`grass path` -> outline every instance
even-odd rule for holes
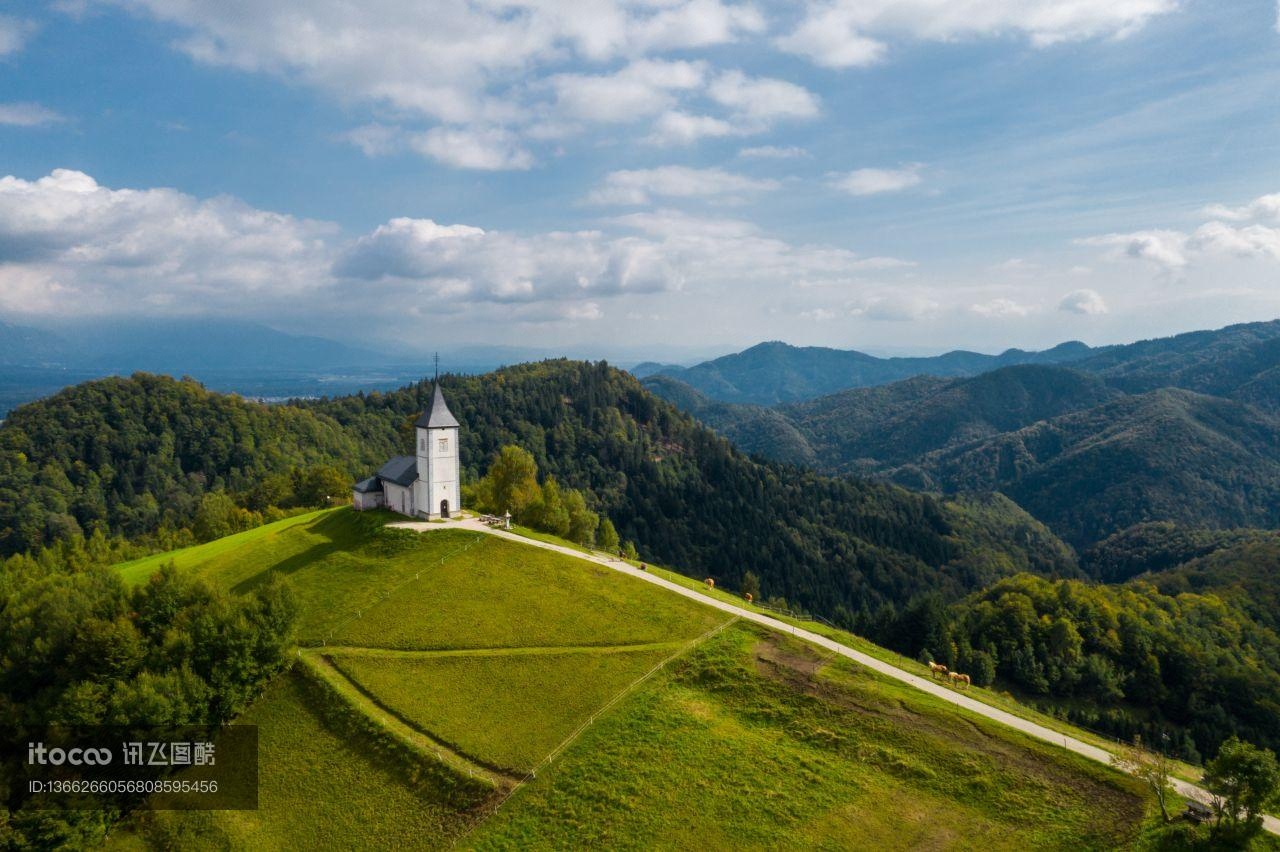
[[[578,653],[597,655],[615,653],[627,653],[641,651],[674,650],[684,647],[687,643],[683,641],[674,641],[642,644],[565,646],[471,648],[427,650],[372,648],[350,645],[330,645],[322,648],[326,656],[336,656],[349,655],[365,657],[400,659],[431,659],[447,657],[500,657],[523,656],[555,656]]]
[[[543,541],[529,539],[507,531],[492,528],[475,520],[461,521],[459,526],[491,535],[521,541],[531,546],[552,550],[575,558],[587,560],[640,579],[740,618],[798,638],[846,657],[864,666],[929,694],[1043,741],[1048,742],[1098,762],[1110,765],[1114,754],[1110,751],[997,708],[838,642],[812,631],[728,602],[708,597],[687,587],[638,569],[623,561]],[[1207,802],[1212,798],[1207,790],[1183,780],[1173,779],[1174,788],[1181,796]],[[1263,827],[1270,833],[1280,836],[1280,820],[1266,815]],[[432,529],[430,525],[410,522],[393,525],[426,532]]]

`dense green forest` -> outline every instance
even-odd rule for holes
[[[1120,585],[1101,585],[1024,575],[1004,579],[949,606],[936,596],[925,595],[875,628],[878,638],[906,653],[931,656],[971,674],[977,684],[999,683],[1075,723],[1127,740],[1139,734],[1145,742],[1166,743],[1171,752],[1194,761],[1211,754],[1232,734],[1275,750],[1280,744],[1280,534],[1254,531],[1187,530],[1163,524],[1136,528],[1113,537],[1085,555],[1085,567],[1132,578]]]
[[[8,559],[0,576],[0,729],[8,759],[0,764],[0,845],[10,849],[95,848],[127,800],[101,810],[50,811],[26,807],[26,786],[20,783],[26,736],[21,732],[51,725],[173,726],[222,724],[234,718],[283,665],[296,613],[296,601],[283,581],[273,580],[239,597],[222,594],[166,565],[147,583],[130,591],[115,571],[100,565],[53,566],[21,556]]]
[[[1272,746],[1280,694],[1276,613],[1280,543],[1267,532],[1201,530],[1154,522],[1121,531],[1085,551],[1082,558],[1009,498],[994,493],[941,498],[859,478],[837,478],[745,455],[689,415],[647,392],[634,377],[603,364],[552,361],[509,368],[484,376],[442,378],[451,409],[463,424],[462,460],[469,498],[486,507],[517,506],[522,521],[610,549],[634,541],[643,557],[817,613],[909,654],[927,653],[1029,696],[1083,724],[1121,736],[1170,734],[1174,748],[1187,757],[1212,754],[1230,732]],[[37,548],[36,557],[8,561],[17,573],[83,572],[142,550],[218,536],[306,506],[347,499],[348,484],[412,445],[412,421],[428,402],[431,386],[425,382],[398,390],[270,407],[208,392],[195,383],[142,375],[85,384],[16,411],[0,430],[0,539],[7,554]],[[1028,393],[1027,410],[1054,404]],[[1116,476],[1115,458],[1096,475]],[[1083,381],[1081,394],[1099,392],[1096,382]],[[1090,577],[1125,585],[1090,585]]]
[[[717,402],[667,376],[646,378],[648,388],[693,414],[748,452],[832,474],[870,476],[920,490],[948,493],[998,491],[1007,495],[1073,545],[1082,549],[1117,531],[1138,523],[1162,521],[1223,527],[1280,525],[1280,420],[1265,394],[1269,373],[1254,362],[1259,347],[1233,350],[1234,360],[1220,361],[1217,385],[1205,378],[1208,367],[1198,361],[1169,373],[1167,380],[1232,391],[1250,401],[1171,387],[1127,393],[1115,384],[1134,384],[1103,372],[1081,372],[1093,360],[1067,367],[1026,365],[1004,368],[971,378],[949,379],[922,376],[882,387],[853,389],[817,399],[768,408]],[[1237,342],[1243,331],[1228,330],[1227,339]],[[1157,366],[1148,363],[1143,374],[1149,381]],[[1126,361],[1107,369],[1137,368]]]

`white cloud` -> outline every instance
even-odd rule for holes
[[[766,126],[778,119],[803,119],[815,117],[820,111],[819,98],[804,88],[786,81],[770,78],[751,78],[738,71],[729,71],[718,76],[708,87],[708,94],[711,99],[729,108],[737,115],[748,121]]]
[[[1280,219],[1280,192],[1261,196],[1245,205],[1237,207],[1231,207],[1220,204],[1213,204],[1206,207],[1203,211],[1205,215],[1215,219],[1224,219],[1232,221],[1244,221],[1261,218],[1271,218]]]
[[[898,169],[864,168],[841,174],[830,175],[833,186],[855,196],[864,196],[901,191],[919,185],[922,181],[920,164],[914,164]]]
[[[1147,261],[1167,270],[1179,270],[1187,265],[1187,234],[1172,230],[1148,230],[1128,233],[1114,233],[1078,240],[1078,244],[1113,247],[1115,256]]]
[[[823,66],[839,68],[870,65],[885,58],[889,40],[895,37],[944,42],[975,38],[1014,35],[1025,37],[1038,47],[1098,37],[1126,37],[1144,26],[1150,19],[1178,8],[1175,0],[957,0],[832,0],[812,4],[794,30],[777,41],[781,49],[804,56]]]
[[[567,119],[600,123],[630,123],[675,107],[678,92],[702,88],[707,70],[701,62],[640,60],[632,63],[613,73],[603,75],[561,74],[550,77],[549,84],[555,92],[557,112]]]
[[[665,113],[655,122],[653,130],[645,140],[651,144],[662,146],[688,145],[705,138],[715,138],[740,134],[740,129],[726,121],[711,116],[690,114],[682,111],[673,110]]]
[[[248,301],[284,303],[326,281],[328,259],[323,239],[334,230],[331,226],[255,209],[228,197],[199,200],[171,189],[115,190],[100,186],[85,173],[60,169],[34,182],[11,177],[0,178],[0,308],[16,312],[82,314],[189,309],[194,303],[210,311],[239,309]]]
[[[453,167],[481,170],[524,170],[533,165],[533,156],[521,147],[518,138],[511,132],[502,128],[450,127],[436,127],[410,138],[409,146],[418,152]]]
[[[765,146],[747,147],[740,150],[738,156],[744,158],[775,159],[790,159],[808,157],[810,152],[800,146],[781,146],[767,145]]]
[[[1199,226],[1191,233],[1174,230],[1152,230],[1110,234],[1078,240],[1079,244],[1109,246],[1115,249],[1114,255],[1150,261],[1166,271],[1181,271],[1194,261],[1212,256],[1232,256],[1245,259],[1256,258],[1280,261],[1280,227],[1273,227],[1257,220],[1280,220],[1280,192],[1261,196],[1242,206],[1232,207],[1215,203],[1204,208],[1203,213],[1216,218]]]
[[[530,238],[462,225],[443,226],[426,219],[395,218],[355,242],[337,261],[334,272],[339,276],[387,283],[404,298],[450,297],[470,301],[520,302],[553,300],[593,294],[613,295],[624,292],[652,292],[679,287],[679,281],[654,245],[631,238],[609,238],[597,231],[553,232]]]
[[[1079,289],[1068,293],[1063,297],[1059,304],[1060,311],[1085,315],[1100,315],[1108,313],[1108,307],[1102,297],[1097,291],[1090,289]]]
[[[0,14],[0,57],[15,53],[21,50],[36,28],[31,22]]]
[[[970,305],[970,311],[977,315],[989,318],[1018,318],[1028,316],[1031,312],[1031,308],[1006,298],[996,298],[986,302]]]
[[[937,315],[941,307],[940,303],[923,296],[894,293],[889,295],[875,295],[855,303],[850,312],[853,315],[876,321],[907,322],[929,318]]]
[[[36,127],[61,122],[65,120],[63,116],[58,113],[39,104],[18,102],[0,104],[0,125],[23,127]]]
[[[656,197],[677,198],[735,198],[743,195],[776,189],[779,185],[777,181],[752,178],[715,168],[699,169],[680,166],[665,166],[652,169],[615,171],[608,174],[602,183],[588,195],[588,202],[598,204],[618,204],[629,205],[646,204]]]
[[[828,308],[813,308],[815,309],[800,311],[799,316],[803,319],[811,320],[817,322],[823,322],[837,319],[843,315],[840,311]]]
[[[1246,258],[1255,257],[1267,258],[1280,261],[1280,228],[1273,228],[1258,224],[1241,227],[1235,227],[1219,222],[1210,222],[1199,227],[1190,239],[1189,244],[1192,249],[1202,252],[1214,252],[1233,255]]]

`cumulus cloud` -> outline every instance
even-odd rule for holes
[[[549,79],[549,84],[555,93],[557,112],[562,118],[600,123],[629,123],[673,108],[677,103],[677,93],[702,88],[706,74],[705,62],[640,60],[632,63],[613,73],[597,75],[575,74],[558,74]]]
[[[718,76],[708,87],[708,96],[747,121],[767,127],[772,122],[779,119],[803,119],[815,117],[820,110],[818,97],[801,86],[786,81],[770,78],[751,78],[738,71],[730,71]]]
[[[475,170],[524,170],[533,165],[533,156],[520,145],[518,138],[511,132],[499,127],[478,128],[474,127],[435,127],[423,133],[412,136],[408,143],[413,150],[447,165]]]
[[[697,115],[675,110],[663,114],[655,123],[652,131],[645,140],[651,144],[662,146],[688,145],[704,138],[712,138],[738,135],[741,130],[725,120],[705,115]]]
[[[830,175],[832,185],[854,196],[864,196],[901,191],[919,185],[922,181],[920,164],[913,164],[899,169],[864,168],[845,173]]]
[[[36,127],[65,121],[64,117],[57,112],[35,103],[0,103],[0,125],[23,127]]]
[[[309,291],[326,278],[327,257],[323,239],[334,230],[331,226],[259,210],[227,197],[201,200],[170,189],[114,190],[102,186],[82,172],[60,169],[33,182],[10,176],[0,179],[0,307],[15,312],[108,313],[140,309],[182,310],[195,303],[211,310],[241,306],[243,299],[281,300]]]
[[[184,29],[177,46],[197,62],[286,77],[327,91],[344,103],[359,102],[379,107],[417,140],[407,146],[456,168],[526,168],[532,159],[522,142],[571,134],[574,123],[621,124],[680,110],[679,93],[703,86],[704,69],[701,62],[661,60],[655,54],[712,48],[758,34],[766,28],[764,18],[752,3],[718,0],[531,0],[461,3],[444,0],[371,0],[365,3],[310,3],[303,0],[269,0],[248,4],[204,4],[175,0],[133,0],[127,7]],[[761,103],[781,117],[805,110],[799,86],[756,83]],[[377,155],[388,146],[363,128],[352,132],[349,141]],[[617,68],[601,73],[568,73],[573,64]],[[693,139],[715,134],[715,126],[703,121],[699,132],[685,130]],[[462,149],[468,140],[484,149],[474,157]],[[520,137],[517,142],[493,139],[498,130]],[[423,121],[437,126],[424,134]]]
[[[1113,255],[1147,260],[1168,271],[1181,270],[1197,259],[1212,255],[1258,258],[1280,261],[1280,226],[1272,226],[1266,222],[1280,220],[1280,194],[1268,194],[1236,207],[1219,204],[1208,205],[1203,212],[1216,218],[1201,225],[1190,233],[1174,230],[1153,230],[1110,234],[1078,240],[1082,244],[1114,247]]]
[[[1179,270],[1187,265],[1187,234],[1172,230],[1147,230],[1128,233],[1114,233],[1081,239],[1078,243],[1084,245],[1111,247],[1113,256],[1144,260],[1168,271]]]
[[[943,42],[1004,35],[1020,35],[1038,47],[1098,37],[1124,37],[1143,27],[1152,18],[1175,10],[1177,0],[1077,0],[1068,4],[1057,0],[829,0],[812,4],[795,28],[777,41],[779,47],[827,67],[844,68],[874,64],[887,56],[889,39],[896,37]]]
[[[1108,307],[1100,294],[1092,289],[1079,289],[1067,293],[1059,303],[1059,310],[1066,312],[1084,315],[1099,315],[1108,313]]]
[[[986,302],[970,305],[970,311],[977,315],[989,318],[1005,319],[1025,317],[1031,313],[1031,308],[1006,298],[996,298]]]
[[[338,276],[390,283],[399,291],[427,297],[445,296],[473,301],[535,301],[624,292],[653,292],[678,287],[680,281],[654,246],[632,238],[610,238],[596,231],[546,233],[533,238],[461,225],[442,226],[429,219],[395,218],[361,238],[339,258],[333,269]]]
[[[723,198],[734,199],[748,194],[777,189],[778,181],[752,178],[716,168],[698,169],[680,166],[665,166],[652,169],[615,171],[608,174],[602,183],[587,196],[588,203],[632,205],[646,204],[657,197],[672,198]]]
[[[843,248],[792,243],[770,235],[748,221],[658,209],[617,216],[601,222],[599,230],[517,233],[422,218],[397,217],[362,235],[346,237],[336,226],[257,209],[229,197],[201,199],[170,189],[112,189],[81,172],[60,169],[38,180],[0,178],[0,310],[20,314],[180,314],[198,312],[264,319],[287,314],[303,320],[341,321],[348,328],[404,329],[423,319],[467,312],[528,322],[585,322],[605,316],[609,299],[626,297],[629,303],[664,292],[735,293],[744,287],[779,289],[816,286],[854,287],[867,270],[883,271],[905,263],[892,258],[865,257]],[[693,171],[692,180],[707,182],[701,192],[766,191],[771,184],[716,170]],[[636,179],[618,180],[618,187],[638,187],[649,199],[687,192],[684,181],[655,170]],[[892,299],[877,299],[859,307],[868,318],[888,318],[905,309]]]
[[[1213,204],[1204,208],[1205,215],[1215,219],[1223,219],[1231,221],[1244,221],[1260,218],[1280,219],[1280,192],[1261,196],[1246,204],[1238,207],[1232,207],[1221,204]]]

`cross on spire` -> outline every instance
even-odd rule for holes
[[[439,356],[437,351],[434,355],[434,381],[438,383],[439,371]]]

